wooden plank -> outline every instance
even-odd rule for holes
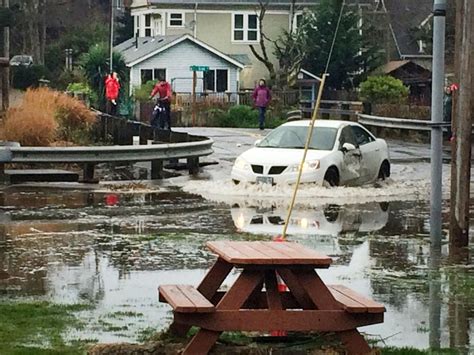
[[[267,243],[266,244],[268,248],[270,248],[286,255],[291,258],[294,264],[304,264],[307,259],[312,259],[318,262],[318,264],[313,264],[314,266],[323,267],[329,267],[332,262],[331,258],[325,255],[319,253],[303,246],[297,243],[282,242],[274,243]]]
[[[217,291],[229,274],[233,267],[233,265],[220,258],[219,257],[201,282],[197,289],[201,294],[209,300],[211,300],[214,296]]]
[[[339,333],[340,338],[348,353],[351,354],[371,354],[372,350],[363,336],[355,329],[351,330],[345,331]]]
[[[317,308],[318,309],[332,310],[341,309],[341,305],[337,302],[329,290],[314,270],[302,270],[294,273],[300,284]]]
[[[331,286],[327,285],[329,290],[336,300],[338,302],[349,312],[352,313],[363,313],[367,312],[367,307],[363,304],[362,304],[351,298],[340,292],[336,289]]]
[[[184,350],[182,354],[185,355],[207,355],[213,346],[220,336],[221,332],[218,332],[206,329],[200,329],[199,331],[188,344]]]
[[[373,314],[366,313],[358,314],[351,314],[343,310],[307,310],[303,311],[299,310],[217,310],[216,312],[199,314],[195,313],[187,314],[180,313],[176,314],[177,321],[187,324],[218,332],[227,331],[271,331],[277,329],[289,331],[302,331],[335,332],[355,330],[358,327],[381,323],[383,322],[383,313]]]
[[[294,243],[284,242],[286,243],[264,242],[230,242],[218,241],[207,243],[208,248],[228,262],[237,265],[247,265],[251,264],[256,265],[306,265],[316,267],[328,267],[333,259],[326,256],[299,245],[293,246]],[[280,244],[286,244],[283,246],[277,246]]]
[[[291,270],[284,268],[278,268],[278,272],[294,297],[299,304],[302,309],[315,309],[315,305],[309,297],[300,283]]]
[[[367,308],[367,312],[372,313],[382,313],[386,311],[385,307],[381,304],[371,299],[365,297],[353,290],[342,285],[332,285],[331,288],[337,291],[345,296],[363,305]]]
[[[170,304],[175,312],[186,313],[200,313],[211,312],[215,310],[215,306],[211,303],[193,287],[189,285],[161,285],[159,288],[160,298]]]
[[[217,309],[221,310],[238,309],[246,302],[250,295],[261,283],[264,277],[264,273],[262,271],[244,270],[238,278],[233,285],[227,292],[217,306]]]
[[[179,285],[160,285],[159,288],[160,299],[164,300],[171,305],[174,311],[179,312],[195,312],[195,305],[190,301],[188,297],[186,297],[178,286]]]
[[[194,304],[197,313],[202,313],[211,312],[215,310],[214,305],[208,300],[194,287],[190,285],[179,285],[181,292]]]
[[[282,304],[282,300],[278,288],[277,278],[274,270],[270,270],[265,272],[265,286],[267,299],[268,309],[273,310],[283,310]]]

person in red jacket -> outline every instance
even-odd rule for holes
[[[171,86],[164,78],[160,78],[158,82],[154,87],[150,95],[150,99],[151,99],[158,95],[157,103],[153,112],[151,124],[152,126],[156,126],[156,120],[159,119],[159,124],[160,128],[165,129],[171,130],[171,99],[172,93]]]
[[[112,74],[108,75],[105,81],[105,90],[107,102],[107,113],[111,115],[115,115],[117,110],[117,101],[119,96],[120,86],[117,73],[113,72]]]

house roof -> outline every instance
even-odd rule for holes
[[[382,74],[386,74],[387,75],[409,64],[413,67],[415,67],[424,70],[428,72],[430,71],[430,68],[428,68],[423,65],[417,61],[415,60],[403,60],[399,61],[391,61],[374,70],[374,73]]]
[[[237,67],[241,69],[245,67],[246,63],[243,62],[243,57],[237,59],[229,55],[225,54],[188,34],[182,35],[165,36],[147,37],[139,37],[138,39],[132,38],[114,47],[113,49],[123,54],[125,62],[128,67],[131,67],[172,47],[184,41],[189,41],[219,57]]]
[[[182,5],[224,5],[234,5],[232,6],[241,5],[259,5],[261,1],[255,0],[149,0],[150,5],[159,5],[168,4],[177,6]],[[292,0],[270,0],[269,3],[270,6],[288,6],[292,4]],[[310,5],[314,5],[319,4],[321,0],[296,0],[295,5],[299,6]],[[372,4],[373,0],[346,0],[346,4]]]
[[[420,54],[418,44],[411,34],[411,30],[421,25],[430,15],[433,9],[433,0],[419,0],[415,1],[411,0],[383,0],[388,14],[399,53],[401,58],[408,56],[423,56],[423,53]]]

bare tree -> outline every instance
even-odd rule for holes
[[[271,39],[265,34],[263,22],[270,1],[259,0],[259,7],[258,23],[260,34],[260,42],[259,40],[260,54],[253,45],[249,47],[256,58],[265,65],[268,70],[270,78],[274,85],[278,87],[285,88],[294,84],[296,78],[306,54],[306,39],[304,26],[295,26],[295,14],[294,12],[296,0],[292,0],[290,15],[290,28],[283,31],[281,35],[275,40]],[[278,67],[277,69],[268,54],[267,44],[272,44],[273,53],[278,61]]]
[[[259,5],[258,24],[260,36],[259,44],[261,55],[257,50],[254,45],[250,45],[250,48],[253,54],[258,60],[264,64],[268,71],[272,82],[276,82],[276,74],[275,67],[269,57],[266,45],[266,41],[269,40],[265,34],[263,29],[264,29],[263,23],[268,5],[270,1],[268,0],[259,0]]]

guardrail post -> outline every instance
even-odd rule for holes
[[[94,179],[95,163],[86,163],[84,164],[83,173],[83,182],[88,183],[93,183],[98,181]]]
[[[5,174],[5,165],[4,163],[0,163],[0,184],[9,184],[9,176]]]
[[[188,170],[190,175],[197,175],[199,172],[199,157],[191,157],[187,158],[187,164]]]
[[[162,179],[163,177],[163,161],[161,160],[152,160],[151,163],[151,179],[153,180]]]

